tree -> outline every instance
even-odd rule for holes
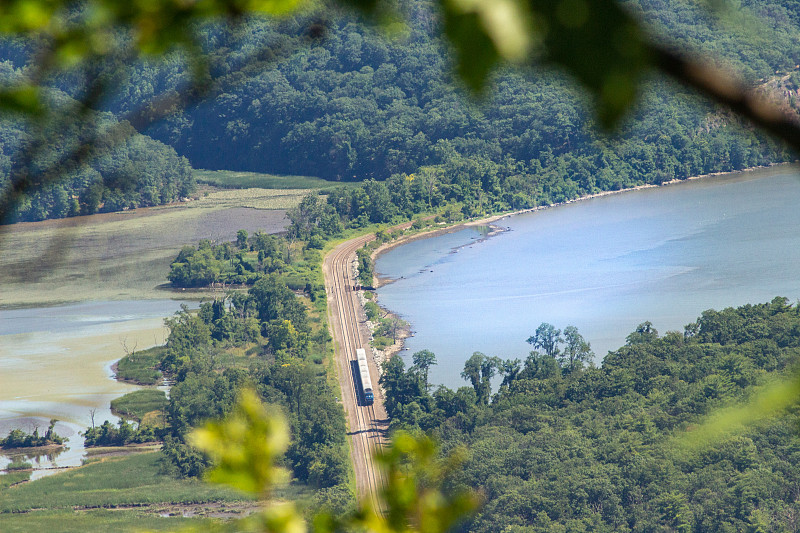
[[[526,342],[533,345],[535,348],[544,350],[545,354],[555,358],[559,353],[558,345],[564,341],[561,335],[561,330],[557,329],[551,324],[542,322],[537,329],[534,335],[528,338]]]
[[[517,378],[522,369],[522,362],[518,359],[509,360],[503,360],[498,371],[504,377],[501,386],[510,386],[513,381]]]
[[[424,387],[427,392],[428,389],[428,374],[430,366],[437,364],[436,357],[434,353],[428,350],[422,350],[413,354],[412,357],[413,364],[419,369],[422,375]]]
[[[581,368],[584,364],[590,362],[594,355],[589,344],[578,331],[575,326],[567,326],[564,331],[564,341],[565,345],[563,353],[559,359],[564,367],[571,371]]]
[[[405,325],[407,325],[403,320],[398,317],[394,315],[390,315],[390,316],[383,320],[382,323],[383,331],[391,335],[392,340],[396,343],[398,339],[398,334]]]
[[[237,230],[237,238],[236,243],[239,248],[243,250],[247,249],[248,232],[243,229]]]
[[[631,345],[635,344],[652,342],[654,340],[658,338],[658,332],[650,321],[645,321],[637,326],[636,330],[627,336],[626,339],[627,344]]]
[[[306,310],[286,284],[283,278],[275,274],[270,274],[261,278],[254,284],[249,293],[253,300],[254,306],[259,318],[263,322],[270,322],[274,320],[289,320],[299,333],[307,333],[308,329]]]
[[[396,417],[404,405],[410,404],[419,400],[426,395],[418,368],[412,367],[407,372],[401,357],[393,357],[383,363],[383,372],[378,382],[386,389],[386,408],[390,417]]]
[[[465,362],[464,369],[461,373],[461,377],[471,383],[480,402],[484,404],[488,404],[491,393],[491,379],[502,364],[499,358],[495,357],[488,357],[484,354],[480,352],[474,352],[472,356]]]

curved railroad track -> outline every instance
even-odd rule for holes
[[[348,424],[348,436],[351,458],[354,466],[358,496],[361,501],[370,500],[375,509],[380,509],[377,493],[384,483],[382,473],[374,461],[374,455],[385,443],[385,434],[388,422],[381,391],[378,385],[379,372],[372,356],[368,356],[375,398],[373,405],[364,405],[360,401],[352,364],[356,359],[356,349],[365,348],[371,354],[365,323],[366,319],[354,289],[358,282],[355,277],[356,250],[376,237],[372,233],[343,243],[332,250],[324,259],[323,268],[328,305],[329,322],[334,340],[336,365],[341,391],[341,396]]]

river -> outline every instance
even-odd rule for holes
[[[439,364],[431,369],[429,380],[455,388],[466,384],[459,376],[464,362],[475,350],[505,358],[525,358],[532,348],[525,341],[543,321],[562,329],[574,324],[591,344],[598,363],[607,352],[624,344],[626,336],[647,319],[661,332],[682,329],[704,310],[767,301],[780,294],[793,302],[800,298],[800,216],[800,178],[794,168],[777,168],[701,179],[596,198],[503,219],[498,223],[509,230],[485,240],[477,228],[411,242],[380,255],[375,266],[380,274],[397,280],[379,289],[379,302],[411,323],[414,336],[406,340],[404,357],[424,348],[435,352]]]
[[[57,418],[56,433],[69,437],[68,450],[49,456],[15,457],[33,463],[37,467],[33,479],[50,471],[43,468],[79,465],[84,457],[83,440],[76,434],[89,426],[93,409],[96,423],[116,419],[110,412],[109,401],[137,388],[114,380],[111,365],[130,351],[164,343],[167,333],[162,321],[181,306],[169,297],[199,297],[195,294],[163,290],[170,264],[181,247],[207,237],[217,241],[234,240],[239,229],[276,232],[285,229],[285,210],[240,208],[240,200],[230,199],[231,191],[220,191],[195,202],[80,217],[4,226],[0,238],[3,252],[0,256],[0,438],[14,428],[45,431],[51,418]],[[11,460],[0,454],[0,470]],[[64,302],[83,302],[66,305],[56,305]]]
[[[165,343],[167,332],[162,319],[179,309],[180,301],[155,300],[88,302],[68,305],[22,309],[0,309],[0,435],[5,435],[12,429],[19,428],[29,433],[38,427],[40,433],[45,431],[51,418],[60,420],[55,429],[58,434],[68,438],[67,449],[46,455],[34,454],[24,457],[0,454],[0,470],[13,459],[30,461],[37,469],[34,479],[46,473],[48,468],[80,465],[85,454],[82,438],[77,434],[91,425],[91,413],[94,412],[95,423],[100,424],[105,420],[118,420],[110,413],[109,401],[139,387],[114,380],[111,366],[128,351]]]

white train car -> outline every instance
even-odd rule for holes
[[[365,350],[362,348],[358,348],[356,352],[362,389],[364,396],[364,402],[368,405],[373,403],[374,399],[373,389],[370,377],[368,363]]]

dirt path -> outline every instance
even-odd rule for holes
[[[378,469],[373,456],[385,443],[388,420],[381,391],[377,384],[379,375],[365,329],[366,318],[357,298],[354,287],[357,283],[354,273],[355,255],[356,250],[374,238],[374,233],[344,242],[326,256],[323,266],[328,303],[329,322],[335,345],[336,368],[341,390],[341,396],[348,424],[348,439],[352,461],[354,466],[358,496],[360,500],[371,499],[374,506],[380,508],[376,493],[383,483],[382,472]],[[351,362],[355,361],[357,348],[363,348],[367,351],[375,397],[373,405],[360,405]]]

